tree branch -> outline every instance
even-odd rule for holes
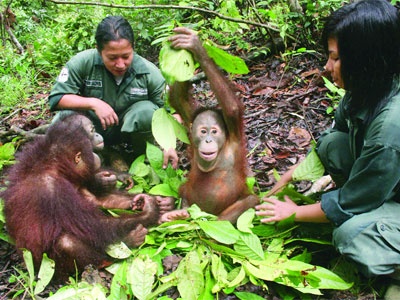
[[[22,54],[24,53],[24,49],[15,36],[11,30],[11,28],[7,26],[5,26],[5,30],[9,35],[11,40],[17,48],[18,49],[20,54]]]
[[[197,7],[190,6],[168,5],[159,5],[155,4],[147,5],[141,5],[131,6],[112,4],[103,3],[97,2],[77,1],[59,0],[48,0],[56,4],[81,5],[99,6],[115,8],[126,9],[167,9],[188,10],[192,10],[197,11],[208,14],[213,15],[221,19],[238,23],[242,23],[264,28],[277,32],[280,32],[279,28],[269,25],[271,24],[266,24],[255,22],[248,20],[244,20],[223,15],[217,12]],[[296,42],[296,38],[286,35],[290,38]]]
[[[28,131],[27,131],[20,128],[14,125],[11,126],[10,129],[6,130],[0,130],[0,138],[3,142],[12,141],[15,136],[18,136],[24,139],[23,142],[25,142],[33,139],[38,136],[41,136],[45,134],[50,124],[45,124]]]

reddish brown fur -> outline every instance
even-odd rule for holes
[[[219,104],[221,114],[225,127],[226,140],[220,151],[219,160],[215,168],[209,172],[204,172],[200,170],[197,164],[195,155],[198,150],[193,142],[194,131],[191,132],[191,169],[189,173],[187,182],[180,187],[180,195],[188,205],[196,204],[204,211],[217,215],[221,219],[235,222],[240,214],[259,203],[258,197],[250,193],[246,183],[247,172],[246,143],[243,120],[244,109],[243,105],[236,95],[229,81],[224,77],[211,60],[201,61],[201,66],[206,73]],[[175,82],[170,91],[170,103],[182,117],[188,129],[193,121],[198,115],[198,104],[191,98],[190,82]],[[225,155],[231,152],[235,155]],[[204,112],[204,107],[199,109]]]
[[[96,201],[88,201],[88,192],[86,188],[94,179],[94,162],[91,143],[87,135],[81,127],[73,129],[60,122],[50,127],[45,137],[39,137],[25,147],[17,156],[18,163],[11,168],[8,173],[8,189],[2,193],[5,204],[6,227],[10,235],[15,241],[17,249],[26,248],[32,252],[36,267],[40,262],[44,253],[56,261],[56,274],[63,279],[68,275],[75,272],[75,262],[79,272],[86,264],[93,264],[99,266],[106,260],[111,260],[105,253],[105,248],[112,243],[130,239],[133,231],[138,224],[148,225],[156,223],[158,215],[158,211],[155,203],[148,203],[144,205],[143,212],[136,214],[126,214],[118,218],[111,217],[103,212]],[[86,164],[86,169],[78,172],[75,166],[74,158],[77,152],[82,152],[82,158]],[[132,202],[132,196],[113,194],[109,194],[114,202],[116,197],[124,203],[120,207]],[[107,197],[103,197],[100,201],[107,201]]]

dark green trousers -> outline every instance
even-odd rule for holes
[[[154,113],[159,107],[150,101],[139,101],[131,106],[123,113],[119,115],[119,125],[108,128],[103,130],[97,117],[91,112],[91,118],[95,125],[97,131],[103,136],[106,146],[119,144],[121,143],[125,143],[132,147],[135,152],[144,153],[146,148],[146,142],[154,143],[154,140],[151,129],[152,119]]]
[[[386,202],[378,208],[369,212],[355,215],[338,227],[333,230],[333,243],[339,252],[357,263],[358,268],[365,276],[370,277],[378,275],[395,275],[399,273],[400,261],[400,203],[391,200]],[[317,152],[325,168],[335,182],[338,187],[342,186],[348,179],[354,160],[350,150],[350,144],[348,134],[341,132],[331,132],[324,136],[317,146]]]
[[[330,132],[321,139],[319,141],[317,145],[317,152],[320,159],[326,170],[331,176],[334,181],[339,188],[348,180],[350,172],[354,162],[354,159],[351,153],[350,148],[350,143],[349,134],[342,132]]]
[[[151,130],[152,118],[154,113],[159,107],[150,101],[140,101],[135,103],[122,113],[118,115],[119,119],[119,125],[110,127],[105,130],[104,131],[99,120],[93,111],[88,111],[86,114],[92,121],[95,126],[97,132],[102,135],[106,146],[118,145],[123,143],[127,144],[129,149],[139,154],[141,153],[145,153],[146,146],[146,142],[154,143],[154,138]],[[72,110],[62,110],[57,113],[53,121],[53,122],[63,115],[72,113]]]

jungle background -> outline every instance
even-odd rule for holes
[[[249,151],[248,159],[255,192],[261,195],[270,189],[279,175],[304,158],[321,132],[331,125],[334,109],[343,92],[330,83],[329,76],[323,69],[326,57],[319,41],[324,18],[347,1],[337,0],[195,0],[189,1],[157,0],[115,1],[1,0],[0,5],[0,171],[5,171],[14,161],[14,153],[51,120],[53,114],[49,112],[47,96],[62,66],[77,52],[94,47],[94,32],[98,22],[107,15],[122,15],[130,21],[136,36],[135,51],[158,65],[162,41],[178,23],[198,31],[202,39],[210,40],[227,52],[243,59],[249,70],[248,74],[230,75],[245,104],[245,125]],[[293,283],[247,275],[239,284],[225,284],[224,289],[215,289],[217,271],[203,268],[202,273],[212,272],[214,283],[214,293],[192,299],[380,299],[388,285],[386,279],[367,279],[358,274],[354,266],[336,253],[329,242],[331,227],[289,223],[271,226],[267,237],[262,230],[252,230],[260,239],[264,250],[277,241],[281,243],[280,252],[289,257],[326,268],[338,275],[346,282],[353,283],[346,288],[321,288],[322,295],[303,292],[293,287]],[[48,298],[63,286],[49,284],[35,290],[40,284],[40,278],[28,268],[16,253],[8,237],[4,217],[0,209],[0,299]],[[112,299],[136,298],[149,300],[149,294],[135,292],[132,283],[126,291],[116,293],[113,278],[108,272],[89,270],[81,279],[89,284],[82,286],[79,279],[68,284],[89,299],[102,299],[106,293]],[[154,294],[154,288],[163,284],[152,282],[153,298],[166,299],[191,299],[178,283]],[[172,251],[158,276],[172,273],[191,247],[175,244],[174,249],[185,249],[185,251]],[[195,97],[204,101],[212,97],[206,79],[200,74],[194,82]],[[293,184],[286,192],[301,201],[312,186],[312,182],[305,180]],[[185,171],[190,168],[184,145],[179,144],[180,163],[178,175],[184,177]],[[148,192],[149,177],[134,182]],[[181,241],[194,241],[188,230],[179,234]],[[333,187],[331,182],[316,190],[313,200],[318,201],[318,192]],[[234,269],[231,256],[224,263],[230,273]],[[84,296],[60,296],[54,299],[80,299]],[[6,186],[6,178],[1,176],[1,186]],[[218,249],[220,253],[231,253],[224,248]],[[256,221],[256,229],[265,228]],[[101,293],[93,287],[98,287],[105,292]]]

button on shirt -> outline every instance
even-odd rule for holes
[[[347,112],[347,107],[349,96],[345,96],[341,101],[335,113],[335,126],[328,131],[340,131],[348,133],[351,152],[354,158],[354,163],[348,181],[340,188],[322,195],[321,206],[328,219],[338,226],[356,214],[361,214],[376,209],[386,201],[393,198],[398,192],[398,187],[400,180],[400,96],[399,87],[396,86],[389,98],[387,104],[377,112],[376,116],[367,126],[363,124],[367,114],[366,110],[360,111],[351,120]]]
[[[133,59],[132,63],[121,83],[118,85],[113,75],[106,69],[101,57],[96,49],[91,49],[79,53],[72,58],[61,71],[53,88],[49,97],[50,109],[55,110],[58,103],[64,94],[74,94],[86,97],[93,97],[101,99],[109,104],[115,111],[118,115],[122,113],[133,104],[139,101],[146,100],[152,101],[159,107],[163,106],[165,102],[161,99],[164,89],[165,81],[159,69],[152,63],[135,53]]]

